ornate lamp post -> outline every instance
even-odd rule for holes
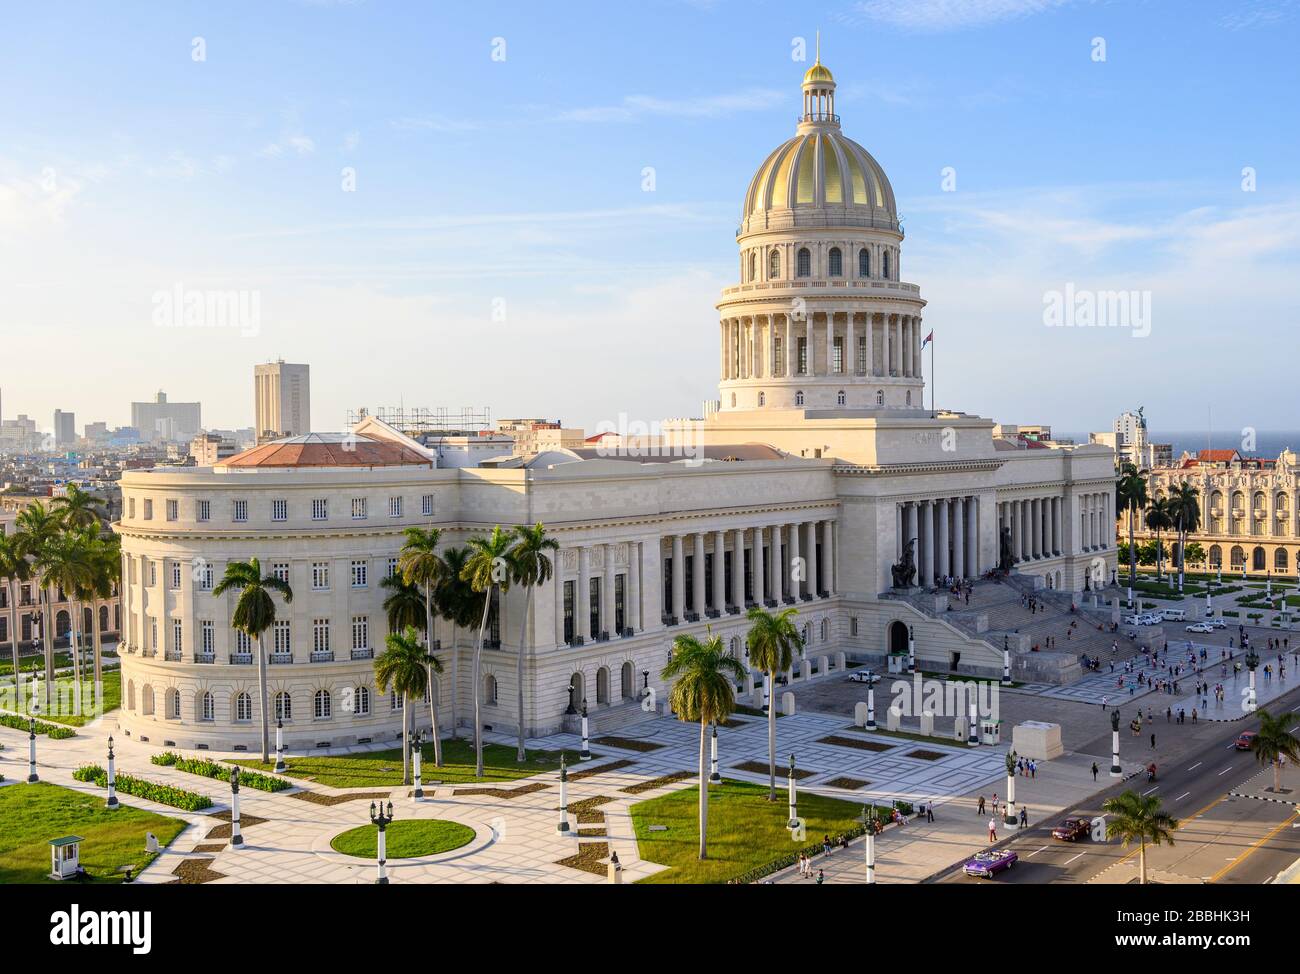
[[[721,782],[718,763],[718,743],[717,726],[715,722],[712,727],[711,746],[711,771],[709,779],[710,784]]]
[[[1257,708],[1256,681],[1256,669],[1259,665],[1260,659],[1252,646],[1247,652],[1244,660],[1249,672],[1249,690],[1244,710],[1248,712],[1254,712]]]
[[[239,766],[233,766],[230,776],[230,781],[232,796],[231,825],[232,825],[230,846],[237,849],[243,846],[243,840],[240,825],[240,805],[239,801],[240,779],[240,770]]]
[[[1002,681],[1002,686],[1009,686],[1011,682],[1010,670],[1011,666],[1010,657],[1010,651],[1004,648],[1004,663]]]
[[[283,735],[283,726],[281,718],[277,718],[276,725],[276,762],[274,768],[274,772],[283,772],[287,769],[284,760]]]
[[[875,720],[874,697],[874,685],[878,678],[874,671],[868,670],[867,676],[868,694],[868,713],[866,729],[873,730],[878,727]]]
[[[120,806],[115,791],[115,759],[113,747],[113,739],[111,734],[108,738],[107,771],[107,783],[108,795],[106,803],[106,810],[117,810]]]
[[[36,769],[36,722],[35,713],[38,708],[33,704],[31,715],[29,713],[29,774],[26,780],[30,783],[38,782],[39,778]]]
[[[866,884],[875,885],[874,819],[871,804],[864,804],[863,819],[866,828],[864,846],[866,877]]]
[[[787,827],[792,831],[796,829],[798,825],[797,802],[797,783],[795,775],[796,768],[794,755],[792,752],[790,759],[788,777],[788,814],[789,818]]]
[[[1119,759],[1119,732],[1120,714],[1118,708],[1111,711],[1112,743],[1112,764],[1109,775],[1113,778],[1121,778],[1123,774]]]
[[[582,744],[579,756],[581,761],[587,761],[591,759],[591,755],[589,749],[589,722],[587,704],[585,697],[582,702],[581,717],[581,724]]]
[[[411,755],[413,764],[414,786],[412,794],[413,800],[418,803],[423,799],[424,795],[422,787],[421,775],[422,741],[421,733],[417,730],[413,736],[411,743]]]
[[[1006,753],[1005,761],[1007,780],[1007,809],[1004,819],[1004,825],[1010,829],[1016,828],[1018,823],[1016,812],[1015,790],[1016,778],[1015,768],[1016,762],[1016,753],[1013,748]]]
[[[980,744],[980,733],[977,703],[977,694],[974,692],[970,692],[968,702],[969,723],[967,743],[968,747],[978,747]]]
[[[571,831],[567,816],[567,792],[568,776],[566,756],[563,752],[561,758],[560,781],[560,821],[557,827],[557,831],[563,834],[567,834]]]
[[[386,814],[382,802],[377,809],[376,803],[372,801],[369,808],[371,822],[378,827],[377,848],[377,873],[376,884],[387,885],[389,881],[386,872],[386,828],[394,819],[392,801],[387,802]]]
[[[568,705],[564,713],[566,715],[576,715],[577,711],[574,700],[574,694],[576,690],[576,684],[570,684],[567,688],[569,699]]]
[[[908,626],[908,673],[913,675],[916,671],[915,658],[914,627]]]

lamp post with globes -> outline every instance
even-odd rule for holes
[[[383,802],[379,804],[377,809],[376,803],[372,801],[369,810],[371,822],[378,827],[377,846],[377,873],[376,884],[383,885],[389,884],[386,868],[386,828],[393,820],[393,806],[390,800],[387,804],[386,811]]]
[[[107,787],[108,793],[106,804],[107,810],[115,810],[121,807],[115,792],[115,758],[113,746],[113,738],[110,734],[108,738],[107,771]]]
[[[589,722],[587,702],[585,697],[582,702],[581,715],[581,726],[582,744],[579,756],[580,761],[586,761],[591,760],[591,755],[589,749]]]
[[[230,780],[232,795],[231,820],[231,834],[230,845],[234,850],[243,847],[243,841],[240,824],[240,803],[239,799],[240,783],[240,769],[237,765],[231,769]]]
[[[33,703],[29,717],[29,774],[27,778],[27,783],[37,783],[39,779],[36,769],[36,714],[38,707]]]
[[[276,726],[276,762],[273,770],[278,773],[283,773],[286,769],[284,758],[283,735],[283,723],[281,718],[277,717]]]
[[[1256,681],[1256,670],[1261,660],[1252,645],[1248,650],[1244,660],[1249,672],[1249,690],[1244,709],[1248,712],[1254,712],[1257,708]]]
[[[422,787],[421,761],[422,755],[422,739],[421,732],[417,730],[412,737],[410,746],[413,766],[414,786],[412,794],[413,800],[418,803],[423,799],[424,795]]]

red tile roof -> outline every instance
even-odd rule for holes
[[[363,436],[348,436],[344,434],[309,434],[263,444],[237,454],[221,462],[219,466],[242,468],[328,467],[433,466],[429,458],[400,443]]]

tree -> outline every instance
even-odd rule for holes
[[[1190,561],[1194,564],[1201,564],[1205,562],[1208,554],[1199,542],[1192,542],[1187,544],[1183,550],[1184,558]]]
[[[1181,483],[1174,486],[1169,501],[1169,511],[1178,533],[1178,590],[1182,591],[1185,577],[1186,541],[1188,535],[1197,532],[1201,525],[1201,515],[1198,492],[1191,484]]]
[[[49,602],[49,580],[45,575],[52,548],[61,531],[61,518],[38,501],[22,509],[16,520],[18,550],[31,562],[31,573],[36,577],[38,606],[41,610],[42,641],[45,659],[45,705],[48,714],[51,690],[54,678],[52,624]]]
[[[75,484],[69,484],[64,495],[54,497],[51,502],[51,510],[58,515],[65,526],[78,529],[94,527],[97,534],[103,526],[105,500],[80,488]]]
[[[1134,547],[1134,530],[1138,512],[1145,508],[1148,500],[1146,480],[1142,477],[1137,467],[1131,463],[1125,463],[1122,467],[1116,490],[1117,505],[1116,509],[1127,509],[1129,516],[1129,545],[1130,589],[1136,574],[1136,551]]]
[[[1282,759],[1286,758],[1295,762],[1300,761],[1300,741],[1292,731],[1300,719],[1300,715],[1290,712],[1274,716],[1262,708],[1258,713],[1260,720],[1260,727],[1251,742],[1251,750],[1260,764],[1272,764],[1274,775],[1274,794],[1281,794],[1281,775]]]
[[[451,724],[453,737],[459,737],[458,717],[459,667],[458,630],[470,628],[479,617],[481,594],[475,592],[462,575],[471,554],[467,548],[453,546],[443,550],[442,557],[446,570],[435,585],[434,598],[439,616],[452,624],[452,636],[450,648],[452,663]]]
[[[1171,528],[1175,525],[1172,513],[1172,506],[1169,499],[1156,497],[1148,506],[1145,513],[1146,527],[1156,532],[1156,582],[1161,581],[1161,568],[1164,550],[1160,540],[1160,532]]]
[[[400,574],[394,574],[381,581],[381,588],[387,592],[383,604],[389,631],[400,633],[409,626],[422,630],[425,622],[424,603],[420,591],[416,586],[405,582]]]
[[[6,587],[6,602],[9,610],[8,631],[11,647],[16,696],[20,701],[22,692],[19,653],[19,633],[17,625],[16,585],[31,578],[31,564],[24,555],[20,545],[18,536],[0,534],[0,579]]]
[[[475,537],[468,540],[470,555],[461,574],[475,592],[482,593],[484,599],[472,667],[474,715],[474,740],[476,756],[476,777],[483,777],[481,703],[481,655],[494,595],[504,596],[512,581],[510,558],[513,545],[512,536],[497,525],[488,537]]]
[[[276,607],[273,595],[279,594],[287,604],[292,602],[293,594],[289,583],[272,574],[263,577],[259,560],[254,557],[248,562],[236,561],[228,563],[222,579],[213,590],[213,597],[218,598],[231,591],[237,592],[238,596],[232,618],[232,626],[248,635],[257,645],[262,741],[262,763],[269,763],[269,739],[267,665],[262,636],[275,624]]]
[[[83,536],[75,531],[57,533],[36,552],[34,567],[40,578],[46,596],[47,615],[52,607],[50,595],[54,589],[61,589],[70,602],[72,621],[69,635],[73,652],[79,663],[80,648],[77,644],[77,632],[81,620],[75,618],[79,610],[78,594],[90,586],[94,570],[90,553]],[[46,646],[46,662],[45,706],[48,714],[50,710],[54,671],[53,641]],[[76,673],[75,693],[79,701],[81,688],[79,664]],[[48,632],[49,618],[44,621]]]
[[[1157,845],[1165,844],[1174,845],[1173,834],[1180,826],[1178,820],[1161,809],[1161,800],[1155,795],[1142,796],[1130,789],[1121,794],[1107,799],[1101,808],[1111,817],[1106,826],[1107,838],[1120,838],[1125,849],[1133,842],[1140,843],[1140,884],[1146,884],[1146,846],[1148,842]]]
[[[669,698],[673,710],[682,721],[697,721],[700,725],[699,752],[699,860],[707,859],[708,786],[706,745],[709,725],[726,721],[735,710],[735,682],[744,679],[745,670],[741,663],[725,651],[721,636],[713,635],[710,630],[710,636],[703,641],[690,634],[679,635],[674,639],[672,657],[661,672],[661,679],[673,682]]]
[[[772,614],[760,606],[754,606],[746,613],[751,625],[747,638],[750,665],[764,673],[769,689],[768,713],[769,779],[769,801],[776,801],[775,755],[776,751],[776,719],[775,676],[791,668],[795,654],[803,644],[793,618],[798,612],[793,606]]]
[[[513,530],[515,541],[511,556],[514,582],[524,588],[525,604],[521,617],[516,666],[517,712],[518,720],[517,763],[526,761],[524,705],[524,651],[529,614],[535,588],[550,580],[553,571],[551,558],[548,553],[559,549],[558,541],[548,537],[542,522],[537,522],[534,526],[518,525]]]
[[[387,693],[390,685],[403,698],[403,784],[410,784],[409,768],[410,750],[411,700],[423,697],[429,685],[428,676],[430,671],[441,673],[441,663],[426,652],[415,626],[408,626],[400,632],[390,632],[385,639],[386,650],[373,662],[377,688],[382,693]]]
[[[401,550],[398,567],[404,581],[409,585],[415,585],[422,589],[425,620],[426,649],[431,658],[433,653],[434,629],[433,590],[448,569],[437,549],[442,532],[436,528],[423,529],[411,526],[404,533],[406,539]],[[442,767],[442,756],[437,708],[439,695],[434,692],[433,667],[432,661],[428,666],[429,693],[435,766]]]

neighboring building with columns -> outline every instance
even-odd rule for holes
[[[921,293],[900,279],[902,233],[888,179],[867,152],[840,135],[831,74],[818,62],[804,78],[805,112],[795,135],[765,160],[746,193],[740,233],[741,283],[722,297],[720,408],[703,419],[664,422],[666,448],[634,443],[550,450],[450,467],[435,450],[370,416],[344,435],[299,437],[260,446],[209,468],[161,469],[124,475],[122,533],[126,587],[122,725],[132,735],[166,747],[256,747],[259,705],[252,647],[228,625],[235,599],[210,595],[228,560],[254,557],[289,580],[296,595],[268,639],[272,704],[295,747],[387,740],[401,734],[396,699],[375,692],[371,659],[386,634],[379,581],[393,570],[407,526],[436,526],[454,546],[495,526],[542,522],[559,544],[553,579],[536,593],[526,621],[524,593],[513,589],[494,607],[483,662],[484,722],[501,731],[515,728],[515,654],[525,654],[525,728],[533,735],[558,730],[572,701],[587,700],[599,729],[634,711],[647,683],[666,698],[660,675],[675,636],[714,632],[743,659],[747,606],[796,607],[808,660],[844,655],[879,665],[913,636],[920,668],[999,677],[1004,644],[945,621],[941,594],[892,590],[891,566],[913,545],[921,579],[980,577],[997,566],[1004,530],[1019,572],[1070,592],[1109,578],[1114,565],[1113,451],[1095,445],[1064,449],[995,435],[991,419],[923,407]],[[471,722],[473,634],[438,622],[435,633],[445,671],[434,687],[444,727]],[[1016,673],[1078,672],[1077,660],[1017,646]]]

